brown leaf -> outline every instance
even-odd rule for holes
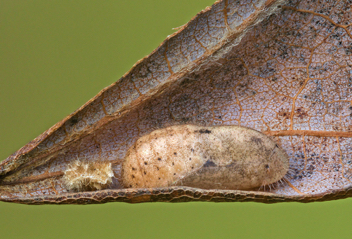
[[[263,202],[328,200],[347,197],[351,195],[352,164],[352,2],[347,0],[339,1],[285,1],[279,0],[241,1],[223,0],[201,12],[174,35],[170,36],[151,54],[140,61],[118,81],[102,91],[73,114],[67,117],[5,160],[0,166],[0,200],[32,204],[51,203],[102,203],[112,201],[139,202],[160,201],[259,201]],[[121,175],[121,164],[128,148],[140,137],[154,130],[176,124],[219,125],[239,125],[249,127],[273,136],[290,157],[290,171],[286,178],[286,183],[265,191],[211,190],[182,187],[147,189],[123,189],[119,180]],[[112,162],[115,178],[109,189],[90,192],[67,192],[62,180],[63,172],[68,164],[78,158],[89,160],[108,160]]]

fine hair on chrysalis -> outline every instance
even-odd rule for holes
[[[64,172],[63,178],[66,189],[72,191],[92,191],[105,189],[110,186],[112,182],[112,178],[114,175],[111,163],[107,161],[93,161],[83,160],[77,159],[69,164]]]

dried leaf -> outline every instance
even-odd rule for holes
[[[0,200],[5,201],[33,204],[52,203],[102,203],[112,201],[137,202],[164,201],[257,201],[262,202],[299,201],[303,202],[328,200],[347,197],[351,195],[352,164],[352,2],[347,0],[339,1],[296,1],[271,0],[245,1],[223,0],[204,10],[173,35],[168,37],[153,53],[140,61],[118,81],[102,91],[74,113],[55,125],[37,138],[3,161],[0,167]],[[177,124],[195,124],[204,126],[219,125],[240,125],[255,129],[273,137],[290,156],[290,172],[284,185],[278,185],[275,189],[260,191],[214,190],[180,187],[145,189],[123,189],[120,181],[121,165],[127,150],[140,137],[154,130]],[[63,172],[76,158],[92,161],[108,161],[112,163],[115,177],[109,189],[86,192],[68,192],[63,183]]]

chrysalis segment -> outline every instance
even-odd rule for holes
[[[125,187],[144,188],[164,187],[180,185],[208,189],[250,189],[274,183],[283,178],[289,169],[289,161],[286,152],[267,136],[252,129],[236,126],[224,126],[204,127],[192,125],[180,125],[156,130],[142,137],[128,150],[122,169],[122,179]]]
[[[96,161],[90,162],[92,161],[86,161],[76,160],[67,166],[68,167],[64,173],[64,180],[65,186],[68,190],[77,191],[91,191],[104,189],[108,187],[112,182],[112,177],[114,176],[112,168],[111,163],[107,162]]]

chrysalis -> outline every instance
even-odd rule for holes
[[[192,125],[180,125],[156,130],[140,138],[128,151],[122,167],[122,178],[124,187],[143,188],[166,187],[180,185],[206,189],[251,189],[275,183],[284,177],[289,168],[289,159],[285,151],[266,135],[252,129],[236,126],[224,126],[204,127]]]

